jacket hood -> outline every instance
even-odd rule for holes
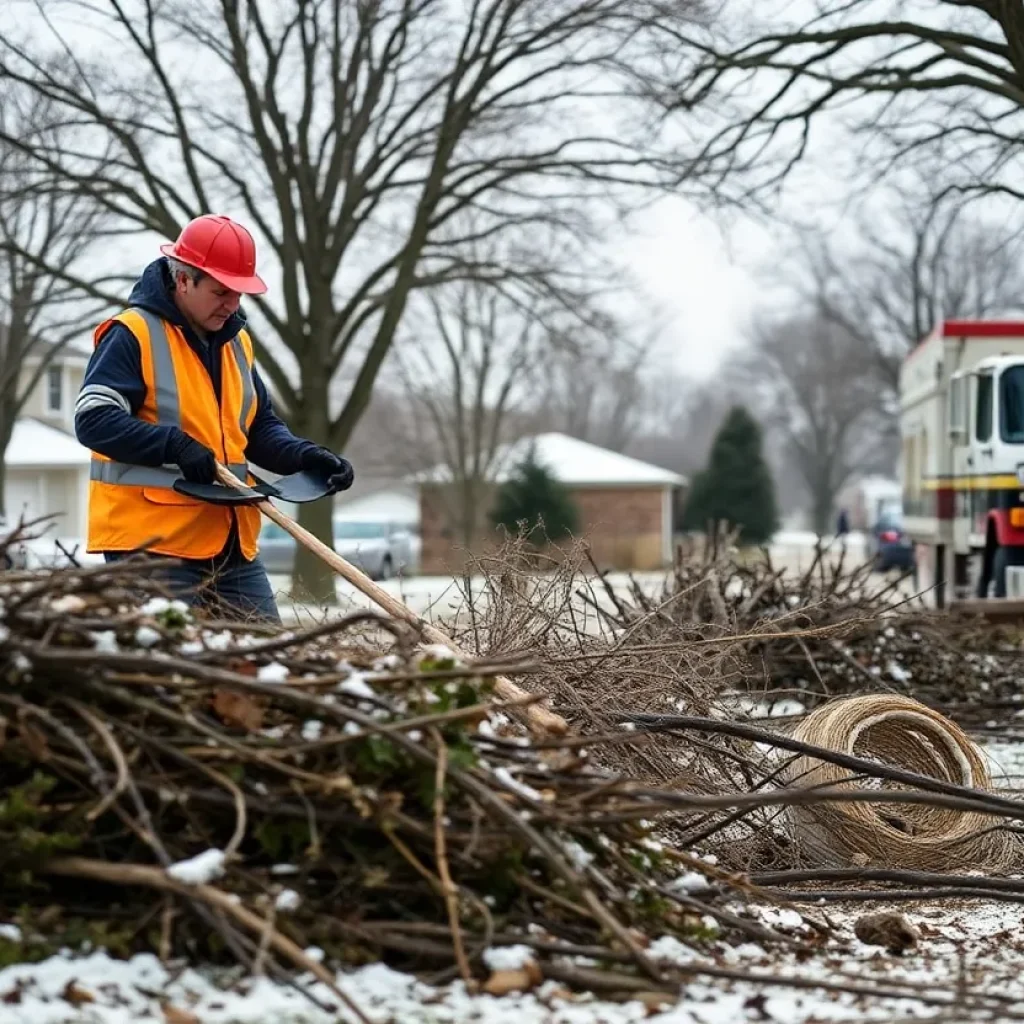
[[[160,257],[148,265],[134,285],[129,297],[129,305],[142,307],[169,322],[183,329],[188,338],[195,334],[172,298],[172,284],[167,259]],[[208,337],[208,341],[216,345],[232,339],[247,323],[244,313],[241,308],[225,322],[222,328]]]

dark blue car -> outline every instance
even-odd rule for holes
[[[913,543],[904,531],[902,513],[895,511],[887,511],[877,521],[871,531],[869,553],[876,571],[883,572],[893,569],[910,570],[914,568],[915,562]]]

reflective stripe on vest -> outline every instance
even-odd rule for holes
[[[235,360],[241,375],[243,392],[239,416],[239,425],[243,436],[247,436],[248,432],[246,425],[249,412],[251,407],[255,401],[255,392],[252,378],[252,374],[249,370],[244,348],[240,338],[237,334],[231,341]],[[232,471],[237,474],[237,470],[232,467]]]
[[[145,309],[133,307],[130,311],[139,315],[145,323],[148,330],[152,357],[155,391],[154,399],[157,411],[157,422],[161,425],[181,427],[180,404],[170,346],[163,321],[153,313]]]
[[[132,307],[129,311],[138,314],[145,323],[148,331],[152,358],[156,412],[158,425],[181,428],[180,402],[171,349],[163,321],[150,311],[139,307]],[[183,477],[176,466],[146,467],[107,460],[92,459],[89,479],[99,482],[115,485],[172,488],[175,481]],[[256,399],[251,372],[241,339],[237,334],[231,341],[232,351],[242,380],[242,399],[238,425],[244,437],[248,434],[246,423],[250,410]],[[227,468],[244,482],[248,473],[248,463],[231,463]]]

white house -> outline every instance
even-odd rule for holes
[[[55,519],[45,526],[47,539],[55,537],[82,543],[86,534],[88,482],[90,453],[74,436],[73,411],[88,360],[88,352],[82,348],[69,346],[62,351],[45,370],[29,395],[14,428],[11,440],[4,455],[5,471],[4,499],[8,522],[12,524],[52,515]],[[40,354],[27,356],[21,369],[24,385],[38,371]]]

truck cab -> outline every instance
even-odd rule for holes
[[[954,499],[954,550],[973,556],[974,593],[980,598],[1008,596],[1008,569],[1024,566],[1024,355],[999,355],[981,359],[971,368],[952,375],[950,390],[951,407],[949,441],[952,450]]]

